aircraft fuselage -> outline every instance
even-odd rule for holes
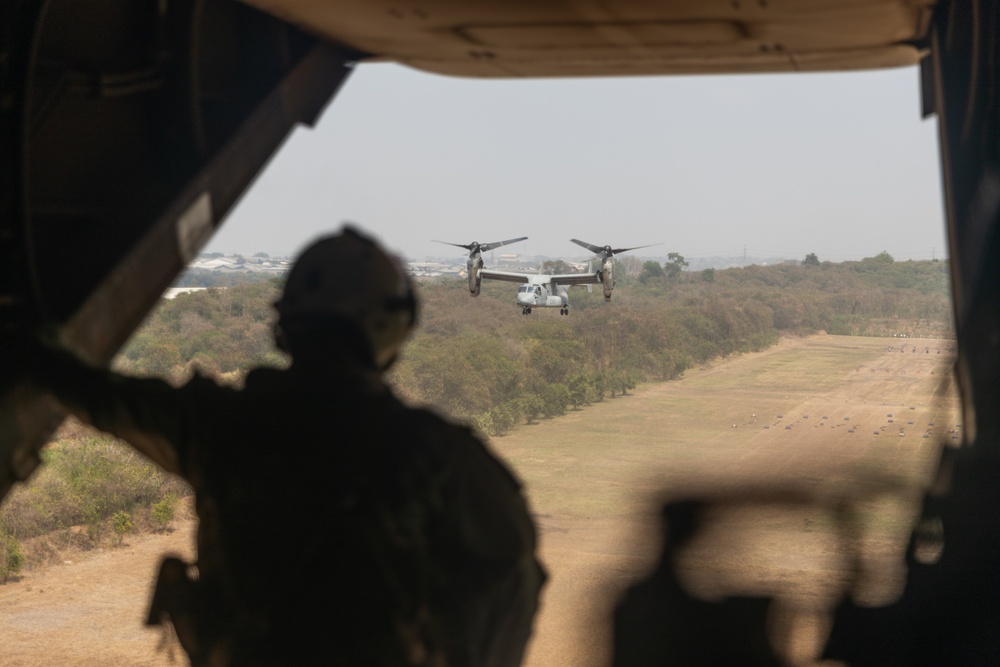
[[[566,288],[555,287],[550,284],[525,284],[520,287],[516,295],[515,305],[525,308],[534,308],[539,307],[568,309],[568,296]]]

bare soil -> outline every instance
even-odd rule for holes
[[[72,667],[126,666],[145,665],[151,666],[187,664],[176,640],[161,628],[148,628],[143,625],[152,584],[162,557],[169,553],[188,559],[193,559],[196,521],[189,516],[173,522],[171,532],[132,537],[118,548],[66,553],[62,563],[28,572],[17,581],[0,586],[0,663],[7,667],[37,667],[57,665]]]
[[[903,353],[896,339],[819,336],[786,342],[766,352],[729,359],[670,383],[643,386],[634,394],[521,429],[491,443],[523,479],[540,526],[542,555],[550,574],[526,663],[528,667],[603,667],[611,663],[611,610],[623,591],[649,571],[661,543],[658,510],[664,499],[697,495],[717,498],[711,524],[684,556],[682,579],[693,594],[710,599],[731,595],[764,594],[777,596],[775,640],[793,664],[811,665],[826,634],[826,611],[845,591],[871,603],[886,603],[898,595],[902,580],[901,555],[915,510],[914,498],[932,474],[942,442],[957,446],[954,395],[937,387],[947,379],[946,341],[908,339]],[[171,533],[132,537],[124,547],[71,555],[60,564],[26,573],[19,581],[0,586],[0,661],[4,665],[165,665],[185,662],[171,639],[178,662],[157,647],[164,639],[163,631],[142,626],[152,579],[164,553],[193,558],[194,521],[182,518]],[[850,532],[833,509],[845,502],[852,508]],[[851,554],[861,554],[861,571],[848,566]]]

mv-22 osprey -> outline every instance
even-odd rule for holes
[[[606,302],[610,301],[615,282],[613,257],[617,254],[651,246],[642,246],[630,248],[613,248],[609,245],[599,246],[571,238],[572,242],[593,252],[601,263],[599,270],[591,272],[568,274],[529,274],[485,269],[482,257],[482,252],[525,240],[526,237],[482,244],[475,242],[468,244],[458,244],[441,241],[436,241],[468,250],[467,269],[470,294],[474,297],[480,294],[482,279],[521,283],[514,303],[522,308],[523,315],[531,314],[533,308],[560,308],[560,315],[569,315],[568,287],[576,285],[602,285]]]

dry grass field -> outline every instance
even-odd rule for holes
[[[818,336],[785,342],[765,352],[734,358],[688,374],[681,381],[640,387],[636,394],[607,401],[557,419],[524,428],[492,444],[523,478],[541,527],[541,550],[551,574],[527,662],[528,667],[610,665],[611,609],[624,589],[652,566],[662,538],[657,516],[664,499],[698,496],[716,499],[708,528],[683,556],[681,578],[691,593],[710,600],[732,595],[776,595],[773,621],[776,642],[792,664],[811,664],[825,636],[826,610],[849,588],[857,600],[873,604],[889,602],[898,595],[904,574],[901,560],[921,488],[932,478],[941,442],[955,443],[957,404],[949,385],[949,341],[907,339],[902,353],[897,339]],[[852,553],[860,557],[862,569],[856,573],[850,567]]]
[[[708,599],[737,594],[775,594],[780,602],[774,621],[784,652],[796,664],[810,664],[824,633],[824,611],[847,587],[861,600],[884,603],[899,593],[901,553],[914,511],[913,499],[932,474],[941,442],[957,443],[947,431],[955,428],[955,396],[938,391],[946,377],[949,342],[908,339],[903,353],[894,339],[821,336],[785,342],[766,352],[734,358],[688,373],[682,381],[640,387],[637,392],[527,427],[491,443],[523,479],[540,526],[542,554],[551,575],[527,660],[528,667],[603,667],[610,664],[610,610],[622,591],[649,569],[659,547],[658,509],[665,498],[708,495],[718,499],[708,530],[683,554],[683,582],[693,593]],[[0,631],[3,665],[169,665],[167,655],[154,652],[160,634],[141,627],[149,581],[163,551],[190,553],[193,521],[177,521],[173,534],[131,539],[128,548],[94,552],[60,566],[26,573],[19,582],[0,586]],[[852,531],[846,538],[836,507],[848,507]],[[860,553],[862,568],[856,577],[846,563],[849,554]]]

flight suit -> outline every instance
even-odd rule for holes
[[[38,367],[38,380],[84,421],[124,439],[193,485],[199,521],[197,577],[179,559],[164,560],[148,622],[171,620],[194,665],[410,665],[507,667],[520,664],[545,574],[535,557],[535,531],[516,479],[467,429],[447,422],[429,411],[409,408],[397,400],[374,372],[347,372],[336,356],[296,361],[288,370],[260,369],[250,372],[241,391],[198,376],[179,389],[159,380],[130,378],[84,366],[66,354],[54,353]]]

